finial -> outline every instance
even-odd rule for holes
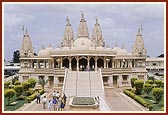
[[[66,20],[68,25],[69,23],[69,19],[67,15]]]
[[[22,28],[23,34],[24,37],[24,24]]]
[[[51,47],[51,44],[49,44],[48,47]]]
[[[82,19],[84,19],[84,15],[83,11],[81,11],[81,15]]]
[[[96,15],[95,17],[96,21],[96,24],[98,24],[98,20]]]
[[[141,32],[140,33],[142,34],[142,29],[143,31],[142,24],[140,30]]]
[[[28,29],[26,27],[26,35],[28,35]]]
[[[42,45],[42,49],[44,49],[44,45]]]
[[[140,34],[140,27],[138,27],[138,34]]]

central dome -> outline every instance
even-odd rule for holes
[[[92,45],[93,47],[93,44],[91,40],[87,38],[79,38],[75,40],[74,43],[74,47],[75,47],[79,50],[88,50]]]

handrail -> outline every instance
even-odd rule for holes
[[[104,86],[102,76],[101,68],[99,68],[100,80],[101,78],[103,92],[104,92]]]
[[[90,91],[90,97],[91,95],[91,81],[90,74],[90,70],[88,70],[89,74],[89,79]]]
[[[65,72],[64,78],[63,89],[62,95],[64,95],[65,91],[66,81],[67,79],[68,69],[66,69]]]

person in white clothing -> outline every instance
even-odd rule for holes
[[[47,109],[46,108],[47,99],[46,96],[44,96],[43,101],[43,109]]]

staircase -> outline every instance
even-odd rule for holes
[[[80,96],[78,97],[83,96],[87,97],[90,96],[104,96],[104,88],[102,82],[102,80],[98,71],[89,71],[91,72],[85,71],[68,71],[66,79],[65,79],[66,81],[64,85],[64,93],[68,96]]]

